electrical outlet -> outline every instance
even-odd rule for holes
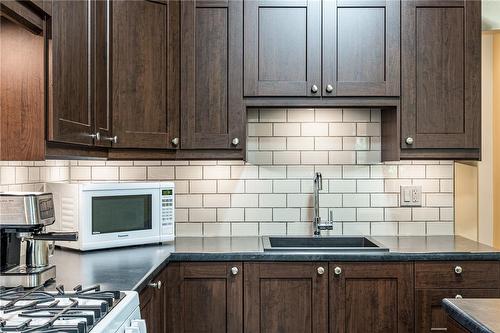
[[[421,207],[422,205],[422,190],[421,186],[401,186],[400,189],[400,206],[403,207]]]

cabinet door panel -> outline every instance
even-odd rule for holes
[[[323,263],[245,263],[245,280],[244,295],[245,309],[244,322],[245,332],[286,332],[291,333],[326,332],[328,327],[328,276],[328,267]],[[326,270],[323,275],[318,274],[316,269],[321,266]]]
[[[400,44],[399,39],[400,16],[399,12],[400,6],[398,1],[365,1],[337,0],[324,2],[323,19],[323,96],[398,96],[400,84],[399,69],[400,64],[399,51]],[[328,84],[332,86],[331,91],[327,89]]]
[[[499,297],[500,293],[498,289],[417,289],[415,293],[415,331],[418,333],[428,333],[432,331],[446,331],[447,323],[447,315],[441,304],[442,298],[453,298],[459,295],[465,298],[495,298]]]
[[[244,146],[245,120],[245,111],[242,101],[241,88],[242,44],[242,1],[216,2],[192,1],[182,1],[181,6],[181,29],[182,33],[181,56],[183,60],[181,74],[181,145],[183,149],[240,149]],[[237,138],[242,142],[237,145],[231,145],[232,138]]]
[[[403,80],[402,113],[402,148],[480,148],[480,143],[480,28],[480,3],[475,1],[444,1],[424,2],[418,1],[402,1],[402,76]],[[413,144],[408,144],[405,140],[409,137],[413,137]]]
[[[244,96],[319,96],[321,88],[321,2],[317,0],[289,1],[285,0],[269,1],[245,1],[245,23],[244,38],[245,42],[244,67]],[[313,84],[319,88],[317,92],[310,91]]]
[[[212,262],[208,263],[175,263],[168,267],[168,293],[167,332],[221,332],[236,333],[242,331],[243,297],[242,293],[243,281],[241,263],[221,263]],[[239,268],[237,274],[230,273],[233,267]]]
[[[164,3],[142,0],[140,1],[112,1],[111,6],[111,34],[112,38],[111,51],[111,76],[113,127],[113,134],[118,136],[118,142],[112,146],[123,148],[174,148],[169,141],[177,135],[177,107],[176,86],[178,79],[176,75],[176,63],[178,56],[173,52],[176,48],[175,44],[177,15],[176,10],[177,2]]]
[[[139,296],[141,317],[146,321],[147,330],[148,332],[159,333],[165,332],[164,319],[166,295],[164,284],[168,283],[166,270],[164,270],[150,281],[154,283],[160,283],[164,287],[159,289],[148,286],[140,292]]]
[[[345,332],[354,333],[371,332],[375,333],[402,332],[413,332],[413,273],[412,264],[408,263],[331,263],[329,271],[334,272],[336,266],[342,270],[341,274],[330,274],[330,332],[335,333]]]
[[[90,66],[91,38],[90,23],[93,1],[87,0],[85,1],[53,1],[52,8],[53,15],[50,22],[52,27],[48,42],[49,56],[53,59],[49,63],[49,113],[50,121],[48,135],[50,141],[54,141],[87,145],[91,145],[93,141],[90,135],[93,130],[91,95]]]

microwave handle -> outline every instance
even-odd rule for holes
[[[57,241],[77,241],[78,239],[78,233],[76,232],[47,232],[49,233],[33,234],[32,239],[36,240]]]

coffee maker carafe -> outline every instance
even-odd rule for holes
[[[44,284],[50,280],[55,279],[57,268],[49,263],[49,258],[54,252],[54,241],[76,241],[79,235],[74,232],[45,232],[45,228],[54,223],[55,219],[53,197],[51,193],[38,193],[13,192],[9,193],[0,193],[0,285],[6,287],[15,287],[20,285],[26,287],[34,287]]]

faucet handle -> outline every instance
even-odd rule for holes
[[[320,230],[333,230],[333,225],[330,221],[329,223],[318,224],[317,227]]]

